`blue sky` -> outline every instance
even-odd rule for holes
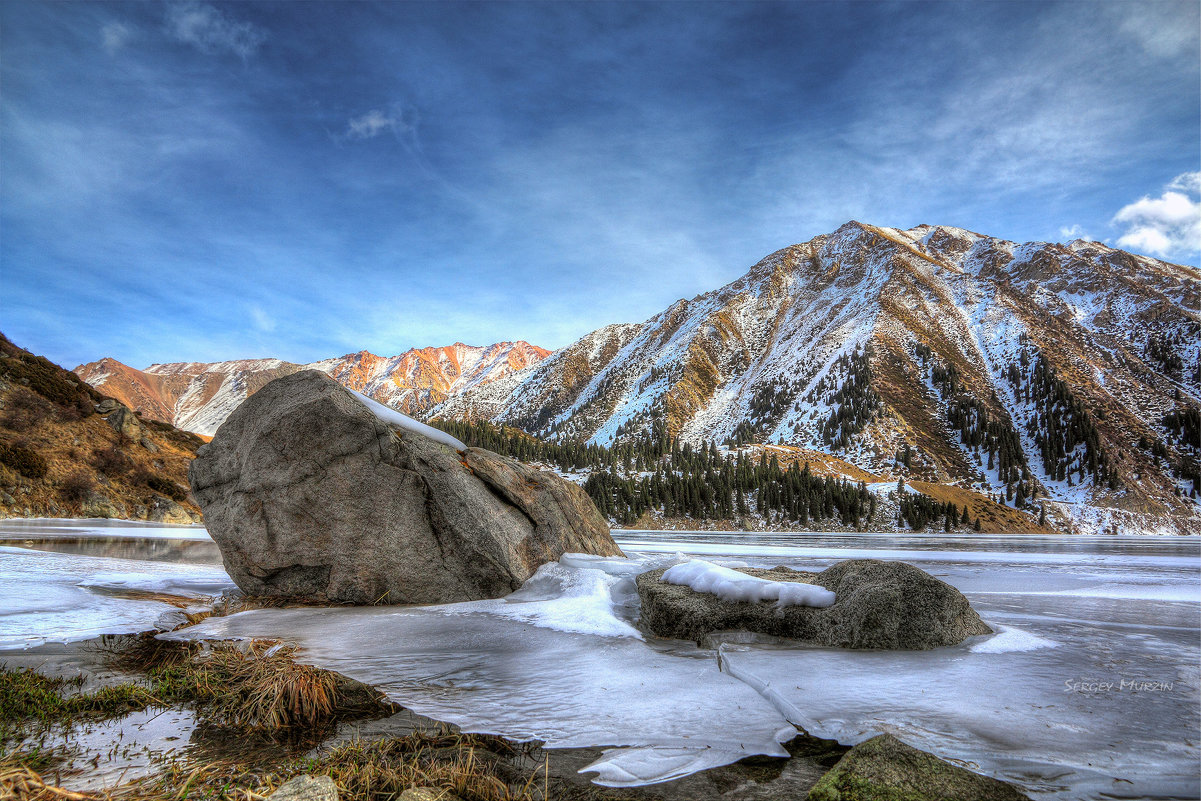
[[[363,349],[390,356],[414,346],[524,339],[553,349],[607,323],[643,320],[674,301],[720,286],[769,253],[856,219],[882,225],[951,224],[1019,241],[1092,237],[1186,263],[1198,263],[1201,82],[1198,3],[601,3],[20,3],[0,2],[0,330],[16,342],[69,367],[108,355],[130,364],[272,356],[303,362]]]

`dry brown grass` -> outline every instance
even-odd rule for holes
[[[69,791],[45,781],[40,773],[35,770],[28,755],[16,753],[0,757],[0,801],[80,801],[90,801],[93,797],[85,794]]]
[[[1058,532],[1050,528],[1038,525],[1037,518],[1011,507],[998,504],[983,494],[959,487],[920,481],[910,481],[908,486],[942,503],[952,502],[961,510],[967,504],[972,518],[981,520],[982,531],[988,533],[1020,533],[1053,534]]]
[[[398,710],[382,693],[336,673],[296,662],[294,647],[271,641],[195,643],[160,640],[147,635],[106,638],[101,645],[107,663],[115,669],[145,676],[154,697],[167,704],[186,704],[195,708],[199,719],[207,725],[248,730],[321,729],[338,720],[381,716]]]
[[[329,775],[352,801],[385,801],[412,787],[429,787],[445,791],[467,801],[532,801],[538,772],[534,771],[520,784],[510,784],[502,767],[504,757],[518,753],[513,744],[501,738],[440,732],[436,733],[417,733],[404,737],[368,743],[358,742],[336,749],[321,763],[320,772]]]
[[[811,473],[817,476],[830,476],[871,483],[889,479],[871,473],[835,456],[801,447],[782,445],[765,445],[760,447],[770,455],[775,455],[782,468],[794,465],[802,468],[805,463],[809,464]]]
[[[295,662],[295,648],[263,640],[244,643],[218,643],[204,647],[186,644],[169,644],[147,638],[122,647],[113,657],[116,666],[141,670],[148,676],[154,695],[167,701],[192,704],[206,724],[226,727],[259,730],[323,727],[335,719],[389,712],[393,707],[377,692],[332,672]]]
[[[318,759],[309,758],[285,764],[273,771],[252,771],[229,760],[200,764],[175,759],[164,765],[159,774],[115,788],[94,801],[139,801],[198,798],[238,801],[266,798],[277,787],[299,774],[326,775],[335,781],[342,801],[393,801],[408,788],[429,788],[466,801],[541,801],[548,797],[546,764],[529,767],[530,750],[497,737],[459,734],[443,729],[369,742],[357,741],[333,749]],[[519,769],[513,766],[524,757],[527,767]],[[93,801],[92,797],[82,796],[76,801]]]
[[[146,437],[158,450],[154,452],[117,434],[101,416],[92,413],[91,405],[102,397],[88,386],[79,383],[73,375],[41,359],[24,356],[8,340],[0,361],[0,377],[9,376],[0,386],[0,442],[29,448],[44,460],[46,467],[42,475],[24,475],[12,465],[0,465],[0,488],[17,500],[7,508],[0,506],[0,514],[47,516],[78,516],[89,493],[96,490],[124,508],[126,516],[137,518],[139,507],[148,512],[159,493],[144,483],[145,476],[154,476],[179,490],[187,486],[187,469],[201,440],[165,425],[141,419]],[[78,476],[97,478],[102,473],[110,480],[102,486],[87,485]],[[199,515],[199,509],[185,495],[180,503],[191,512]],[[27,387],[19,385],[20,376],[32,381]]]

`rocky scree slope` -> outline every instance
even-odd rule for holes
[[[187,470],[202,439],[150,418],[143,418],[117,400],[103,396],[72,373],[15,345],[0,333],[0,517],[64,517],[133,519],[172,523],[199,523],[200,512],[188,489]]]
[[[1056,526],[1082,532],[1201,533],[1198,419],[1201,406],[1201,271],[1086,242],[1018,244],[957,228],[925,225],[903,230],[850,222],[832,233],[773,253],[727,286],[675,304],[640,325],[614,325],[598,330],[531,367],[449,397],[426,416],[493,421],[561,441],[580,439],[606,445],[648,435],[657,424],[689,443],[773,443],[825,452],[872,474],[972,488],[1037,515],[1042,506]]]
[[[88,383],[144,415],[210,437],[240,403],[274,379],[308,369],[323,371],[345,386],[411,415],[418,415],[455,394],[482,385],[539,362],[550,352],[524,341],[498,343],[484,347],[461,344],[411,350],[394,357],[382,357],[363,351],[302,366],[272,358],[210,363],[154,364],[142,371],[108,358],[75,367],[75,372]]]

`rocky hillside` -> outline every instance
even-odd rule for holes
[[[318,369],[345,385],[410,414],[418,415],[454,395],[504,377],[541,361],[550,352],[521,341],[497,343],[483,348],[457,343],[451,346],[414,349],[395,357],[380,357],[365,351],[302,366],[272,358],[214,363],[185,363],[155,364],[141,371],[109,358],[76,367],[75,373],[99,390],[147,416],[208,437],[242,401],[275,378],[305,369]]]
[[[0,334],[0,517],[105,517],[179,523],[199,522],[201,515],[188,490],[187,469],[202,441],[196,436],[134,413],[126,404],[104,396],[65,369],[16,346]]]
[[[831,234],[775,252],[728,286],[675,304],[641,325],[614,325],[599,330],[531,367],[454,395],[428,413],[433,418],[487,420],[514,426],[539,436],[609,445],[650,435],[656,424],[686,442],[786,444],[827,455],[876,476],[964,488],[1031,512],[1045,504],[1052,524],[1078,532],[1201,532],[1198,419],[1201,402],[1201,272],[1089,242],[1018,244],[956,228],[923,226],[905,231],[850,222]]]

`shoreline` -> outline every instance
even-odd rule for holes
[[[475,737],[451,724],[403,708],[388,716],[346,720],[310,741],[314,732],[296,728],[271,732],[209,731],[183,704],[167,703],[104,720],[84,720],[46,726],[39,737],[0,740],[1,752],[20,753],[24,746],[70,752],[68,762],[43,773],[63,790],[86,799],[139,798],[140,786],[160,780],[179,762],[189,769],[203,768],[208,760],[235,763],[249,775],[289,774],[292,763],[317,760],[344,747],[418,736]],[[716,801],[720,799],[803,798],[850,748],[802,733],[784,745],[789,757],[757,756],[660,783],[627,787],[603,787],[579,770],[602,756],[605,747],[545,748],[538,741],[520,742],[496,735],[478,734],[486,740],[507,744],[500,762],[505,772],[544,782],[549,794],[535,797],[591,801]],[[80,676],[79,691],[85,693],[145,681],[145,676],[114,666],[100,638],[63,644],[46,644],[24,650],[0,650],[0,669],[27,670],[70,681]],[[113,744],[96,742],[95,729],[120,730],[126,720],[139,730],[152,721],[162,721],[150,737],[115,748]],[[124,783],[107,784],[118,767]],[[177,748],[159,750],[166,741],[178,743]]]
[[[1044,539],[1059,538],[1139,541],[1169,538],[1201,538],[1201,531],[1150,532],[1139,534],[1058,531],[1050,533],[1042,532],[978,532],[968,529],[953,531],[916,531],[908,529],[877,530],[840,528],[826,530],[813,528],[765,528],[747,529],[714,525],[707,528],[674,527],[649,529],[627,528],[612,526],[609,531],[615,537],[627,534],[649,533],[656,534],[675,534],[783,535],[860,536],[907,536],[937,539],[1011,538],[1016,539]],[[148,528],[174,528],[182,530],[206,530],[204,522],[188,523],[160,523],[143,519],[0,516],[0,527],[10,523],[37,525],[55,523],[60,521],[95,525],[99,527],[136,526]],[[685,522],[692,525],[698,521],[680,521],[682,527]],[[728,521],[713,521],[720,524]],[[0,545],[5,541],[0,536]]]

